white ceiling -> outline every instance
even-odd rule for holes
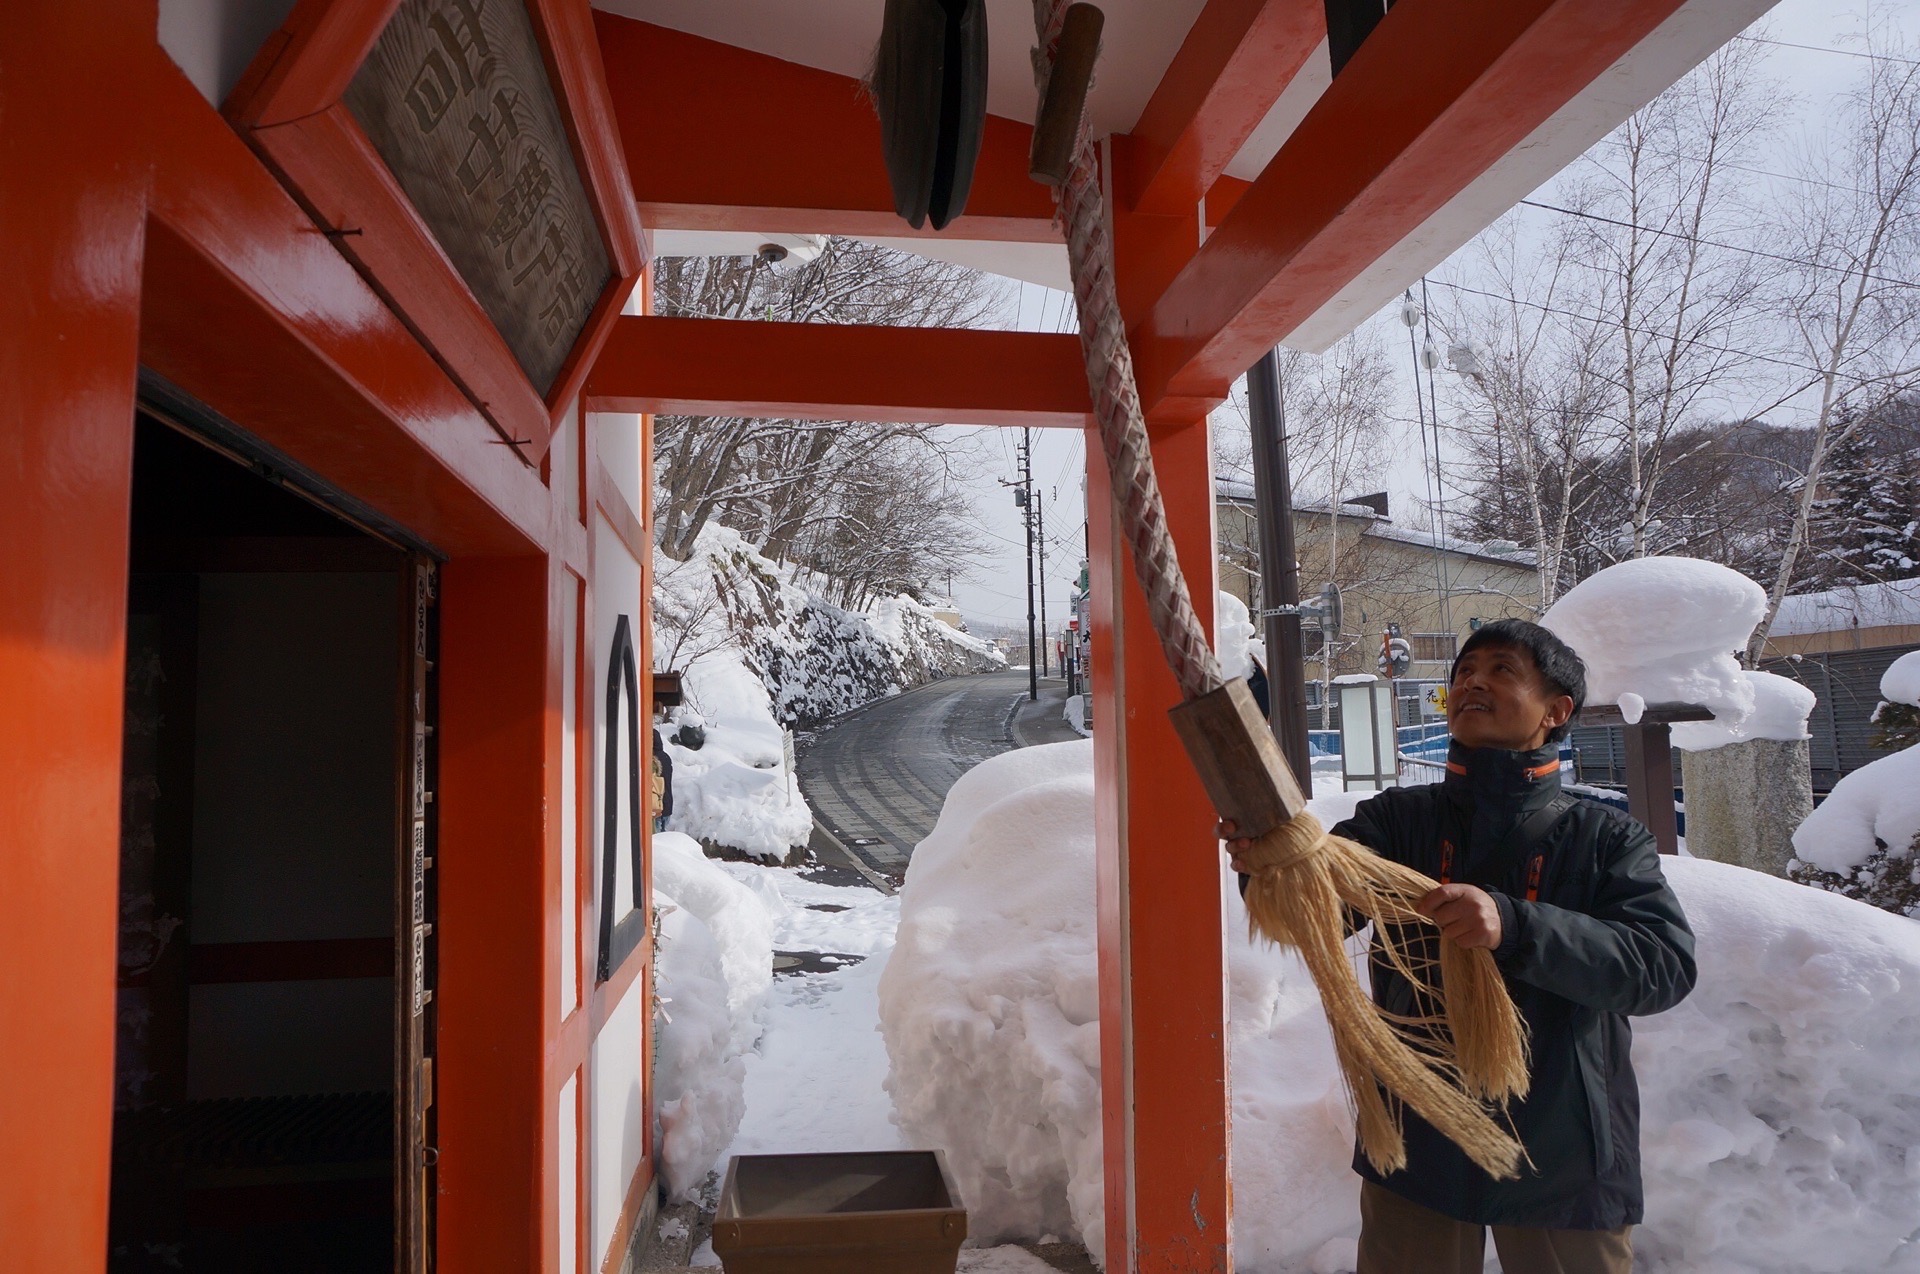
[[[868,70],[880,31],[885,0],[593,0],[594,7],[835,73],[862,78]],[[1205,0],[1102,0],[1106,17],[1099,69],[1088,107],[1095,135],[1130,131],[1182,42]],[[1037,101],[1029,56],[1034,40],[1032,0],[987,0],[989,40],[989,112],[1031,124]]]
[[[593,0],[594,7],[838,74],[864,77],[878,39],[885,0]],[[1088,105],[1095,135],[1131,131],[1205,0],[1104,0],[1105,24],[1099,66]],[[989,35],[989,110],[995,114],[1031,123],[1036,101],[1029,60],[1034,38],[1031,0],[987,0]],[[1049,287],[1071,290],[1064,250],[1060,245],[901,238],[876,242]],[[1330,81],[1330,70],[1323,42],[1226,171],[1243,179],[1256,177]],[[676,234],[667,255],[697,251],[692,237]]]

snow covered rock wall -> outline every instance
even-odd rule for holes
[[[685,563],[659,559],[655,603],[660,625],[656,642],[669,667],[694,667],[707,651],[730,646],[767,689],[775,718],[786,727],[804,726],[942,676],[991,671],[1004,666],[1004,657],[989,644],[942,623],[931,609],[904,596],[882,601],[867,615],[837,608],[795,584],[783,567],[755,553],[735,531],[711,525],[702,532],[693,555]]]
[[[1004,658],[988,644],[947,626],[927,608],[903,596],[880,603],[869,616],[852,613],[823,602],[787,580],[782,567],[756,554],[734,531],[709,525],[687,562],[656,558],[654,666],[682,671],[687,703],[674,712],[666,746],[674,767],[670,829],[763,859],[779,860],[808,840],[813,819],[792,774],[785,733],[941,676],[987,671],[1004,666]]]
[[[1698,935],[1699,985],[1673,1012],[1635,1020],[1634,1058],[1641,1094],[1647,1221],[1636,1233],[1637,1268],[1655,1274],[1821,1274],[1920,1266],[1920,1106],[1909,1094],[1920,1043],[1920,926],[1853,901],[1723,863],[1669,858],[1664,866]],[[1003,755],[980,765],[955,787],[933,836],[916,851],[901,898],[899,941],[882,976],[880,1008],[897,1123],[912,1142],[946,1147],[981,1241],[1059,1233],[1078,1237],[1098,1254],[1103,1238],[1090,745],[1074,742]],[[1292,953],[1248,942],[1236,893],[1227,889],[1236,1265],[1250,1274],[1326,1274],[1351,1269],[1358,1218],[1350,1119],[1317,992]],[[1349,812],[1361,794],[1317,798],[1314,811],[1330,824]]]

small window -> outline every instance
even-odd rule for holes
[[[1457,652],[1457,633],[1414,633],[1409,636],[1413,661],[1452,662]]]

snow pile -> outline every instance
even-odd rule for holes
[[[1857,902],[1707,859],[1667,859],[1662,862],[1697,934],[1700,978],[1691,997],[1669,1013],[1637,1021],[1634,1060],[1641,1081],[1647,1197],[1646,1225],[1635,1233],[1639,1258],[1649,1269],[1724,1274],[1754,1271],[1833,1272],[1917,1268],[1920,1253],[1907,1239],[1920,1228],[1920,1105],[1911,1098],[1915,1058],[1920,1055],[1920,926]]]
[[[773,917],[759,892],[739,882],[704,857],[698,845],[686,836],[668,832],[653,836],[654,897],[659,929],[655,986],[659,997],[655,1078],[662,1167],[669,1191],[677,1198],[686,1199],[714,1169],[719,1155],[732,1142],[745,1111],[746,1068],[742,1057],[759,1039],[762,1009],[771,980]]]
[[[1880,694],[1888,702],[1920,707],[1920,651],[1912,651],[1896,659],[1883,675],[1880,684]]]
[[[1730,744],[1756,739],[1789,741],[1809,738],[1808,719],[1816,704],[1815,692],[1793,679],[1769,673],[1749,670],[1743,672],[1753,691],[1753,710],[1735,726],[1720,721],[1675,723],[1671,728],[1672,745],[1688,751],[1706,751]]]
[[[901,929],[880,984],[880,1017],[892,1070],[888,1083],[899,1125],[910,1143],[944,1147],[969,1208],[970,1234],[982,1242],[1060,1234],[1078,1238],[1099,1261],[1104,1241],[1092,799],[1092,747],[1072,741],[1005,754],[977,765],[952,790],[934,833],[915,850],[901,897]],[[1249,943],[1237,893],[1229,890],[1229,944],[1234,1084],[1234,1178],[1243,1205],[1236,1218],[1236,1247],[1243,1269],[1278,1269],[1357,1226],[1357,1186],[1347,1169],[1353,1133],[1329,1037],[1310,979],[1291,953]],[[1356,794],[1313,803],[1321,818],[1337,822],[1360,797]]]
[[[785,732],[945,675],[998,669],[1005,661],[990,645],[945,625],[931,609],[902,596],[879,604],[868,617],[829,605],[792,582],[786,569],[754,552],[734,530],[712,524],[703,530],[687,562],[656,556],[654,666],[682,671],[687,704],[674,711],[665,738],[674,764],[672,830],[759,857],[777,859],[809,839],[812,819],[788,765]],[[690,725],[704,732],[702,747],[685,747],[680,727]]]
[[[1920,748],[1907,748],[1875,761],[1841,778],[1826,798],[1792,835],[1795,851],[1800,861],[1825,871],[1846,874],[1866,863],[1879,850],[1895,858],[1910,858],[1920,830]]]
[[[1215,642],[1223,674],[1227,679],[1250,677],[1253,666],[1253,652],[1250,648],[1256,633],[1256,626],[1251,622],[1249,608],[1236,597],[1223,591],[1218,591],[1216,605]]]
[[[1621,562],[1584,580],[1551,607],[1540,622],[1579,652],[1587,667],[1589,703],[1617,703],[1629,722],[1637,721],[1646,703],[1693,703],[1712,708],[1719,726],[1738,729],[1754,709],[1754,689],[1732,653],[1743,647],[1766,610],[1766,592],[1741,573],[1715,563],[1683,557],[1655,557]]]
[[[1914,1056],[1920,1056],[1920,927],[1847,899],[1714,861],[1663,861],[1699,938],[1700,984],[1672,1013],[1635,1021],[1634,1056],[1642,1097],[1648,1223],[1635,1233],[1640,1269],[1668,1274],[1823,1274],[1917,1266],[1908,1236],[1920,1229],[1920,1105],[1908,1096]],[[899,943],[880,982],[881,1014],[898,1122],[910,1142],[947,1147],[980,1241],[1067,1233],[1099,1252],[1103,1238],[1090,747],[1076,742],[993,758],[956,786],[933,836],[916,852],[902,897]],[[1243,913],[1228,889],[1235,1263],[1250,1274],[1351,1271],[1358,1216],[1349,1119],[1325,1023],[1310,981],[1291,953],[1247,943]],[[1316,799],[1323,821],[1338,821],[1363,794]]]
[[[767,859],[784,859],[791,847],[808,843],[813,819],[787,761],[785,732],[775,719],[764,686],[736,650],[721,647],[686,668],[682,679],[689,706],[676,712],[672,728],[661,730],[671,759],[673,808],[667,823],[669,830]],[[683,745],[682,740],[700,740],[698,749]]]
[[[879,985],[880,1020],[892,1071],[887,1082],[898,1124],[911,1143],[944,1147],[969,1210],[969,1236],[979,1242],[1052,1233],[1078,1235],[1099,1260],[1102,1211],[1098,1011],[1095,951],[1091,741],[1076,741],[1009,752],[987,760],[961,777],[950,792],[933,833],[914,850],[901,896],[899,931]]]

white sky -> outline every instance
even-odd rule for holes
[[[1011,493],[999,484],[1016,477],[1019,430],[972,430],[979,465],[971,488],[991,552],[965,577],[954,580],[954,599],[969,621],[1024,626],[1027,614],[1023,526]],[[1032,432],[1034,480],[1044,511],[1048,552],[1045,573],[1048,617],[1054,630],[1061,628],[1084,548],[1083,445],[1078,431],[1036,430]],[[1796,121],[1786,133],[1818,137],[1834,97],[1848,88],[1865,68],[1862,60],[1848,54],[1770,47],[1767,67],[1791,92]],[[1405,377],[1413,364],[1396,306],[1368,321],[1381,324],[1390,351],[1403,359],[1401,424],[1386,480],[1396,519],[1425,515],[1427,481],[1414,420],[1411,387]],[[1864,6],[1857,0],[1783,0],[1754,31],[1776,41],[1841,49],[1856,47],[1847,38],[1861,30]],[[1068,295],[1024,283],[1010,296],[1020,330],[1071,331],[1071,304]],[[1920,0],[1896,0],[1878,6],[1909,33],[1920,32]],[[1443,450],[1449,422],[1444,390],[1440,418]]]

